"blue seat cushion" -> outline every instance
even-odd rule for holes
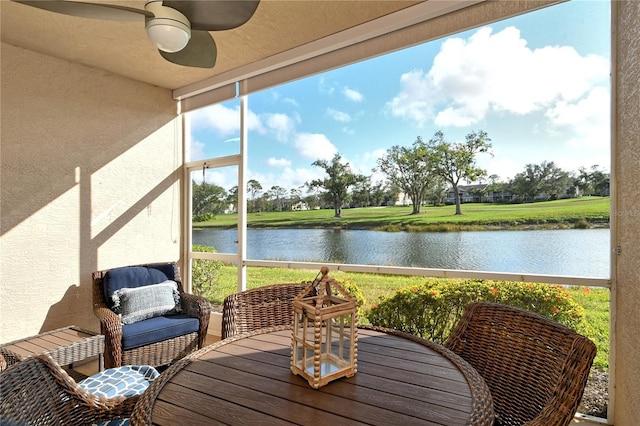
[[[199,331],[199,322],[198,318],[191,317],[185,314],[159,316],[130,324],[122,324],[123,339],[122,344],[123,350],[127,350],[188,334]]]
[[[114,268],[107,271],[103,279],[103,288],[105,301],[110,308],[111,306],[111,297],[115,291],[125,288],[134,288],[161,283],[168,280],[175,280],[175,273],[174,264],[169,263],[151,266],[133,266]]]
[[[108,369],[98,373],[78,382],[81,387],[94,395],[107,398],[126,397],[143,394],[149,385],[159,374],[155,368],[145,365],[139,366],[133,365]]]

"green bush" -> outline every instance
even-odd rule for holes
[[[571,299],[570,295],[562,286],[533,283],[466,279],[442,279],[432,278],[422,285],[405,288],[397,291],[395,295],[387,298],[381,297],[380,303],[374,305],[364,314],[371,324],[403,331],[440,343],[444,342],[470,302],[484,301],[501,303],[519,307],[539,313],[571,328],[579,332],[585,332],[585,317],[583,308]]]
[[[214,286],[217,283],[223,263],[217,260],[203,259],[193,259],[191,273],[192,271],[192,293],[199,296],[207,297],[209,292]],[[206,252],[215,253],[216,251],[214,247],[194,244],[192,250],[195,252]]]
[[[205,222],[210,221],[215,219],[216,217],[215,213],[203,213],[199,214],[196,214],[192,216],[192,221],[195,223]],[[203,247],[205,246],[200,246]]]
[[[585,219],[581,219],[576,222],[575,221],[574,228],[577,229],[589,229],[591,226],[589,222]]]
[[[358,285],[352,281],[342,278],[337,278],[336,282],[340,285],[356,299],[356,304],[358,308],[358,314],[359,316],[363,314],[363,310],[366,302],[364,294]]]

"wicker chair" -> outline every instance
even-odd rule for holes
[[[292,284],[279,284],[261,287],[229,295],[224,299],[222,321],[222,339],[262,328],[292,324],[293,298],[302,292],[310,284],[294,283]]]
[[[12,365],[0,374],[0,423],[10,425],[87,425],[112,420],[129,418],[140,396],[138,395],[128,397],[106,398],[95,396],[80,387],[50,356],[45,354],[36,356]]]
[[[570,423],[579,405],[596,351],[593,342],[562,325],[538,314],[518,308],[492,303],[480,302],[469,305],[444,346],[458,354],[476,369],[485,380],[492,394],[496,416],[496,425],[565,426]]]
[[[105,336],[105,367],[110,368],[126,365],[150,365],[155,367],[169,364],[204,346],[210,317],[211,305],[205,298],[183,292],[179,269],[177,263],[155,263],[93,272],[93,309],[101,324],[101,331]],[[107,280],[118,270],[127,272],[131,267],[138,271],[143,268],[151,272],[155,277],[160,276],[177,283],[182,313],[178,315],[166,315],[144,320],[137,324],[123,325],[120,316],[113,311],[107,294],[111,289],[104,290],[111,284]],[[140,330],[141,324],[149,321],[154,322],[163,328]],[[184,328],[185,322],[191,322],[189,332],[174,331],[181,327]],[[128,340],[127,333],[137,333],[137,340]],[[162,282],[156,278],[155,283]],[[192,323],[197,318],[197,324]]]

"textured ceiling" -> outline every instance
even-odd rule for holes
[[[1,38],[3,42],[55,57],[79,63],[109,72],[170,89],[176,89],[193,84],[271,56],[322,38],[410,6],[421,1],[406,1],[384,0],[375,1],[359,0],[352,1],[340,0],[320,1],[262,0],[251,20],[241,27],[228,31],[211,32],[217,44],[218,56],[216,66],[211,69],[200,69],[181,66],[165,61],[147,38],[143,23],[107,21],[73,17],[34,8],[6,0],[0,0]],[[144,8],[145,0],[123,1],[93,0],[94,3],[116,4],[140,9]]]

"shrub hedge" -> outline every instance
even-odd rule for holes
[[[483,301],[502,303],[527,309],[541,314],[582,333],[586,328],[584,309],[573,300],[563,286],[533,283],[471,279],[444,279],[432,278],[422,285],[399,289],[393,297],[381,297],[380,303],[372,305],[365,315],[368,321],[374,325],[401,330],[440,343],[444,342],[461,317],[467,305],[472,302]]]
[[[192,264],[192,293],[196,295],[206,297],[208,293],[214,286],[217,282],[219,277],[223,262],[217,260],[205,259],[193,259]],[[216,251],[214,247],[194,244],[192,250],[195,252],[208,252],[215,253]]]

